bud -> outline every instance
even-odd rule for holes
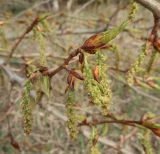
[[[150,121],[149,120],[153,119],[151,118],[147,115],[144,115],[142,118],[142,125],[147,128],[151,130],[155,135],[160,137],[160,124],[156,123],[154,123]]]
[[[156,136],[160,137],[160,128],[152,128],[151,130]]]
[[[159,53],[160,51],[160,38],[156,40],[155,44],[154,44],[158,51]]]
[[[75,77],[80,80],[84,80],[84,77],[77,72],[73,70],[71,70],[70,73],[71,74]]]
[[[84,61],[84,54],[82,53],[80,53],[79,57],[79,61],[82,65]]]
[[[75,81],[75,77],[71,74],[69,73],[68,77],[67,78],[68,88],[72,90],[74,90]]]
[[[104,34],[103,33],[99,33],[97,34],[96,34],[88,38],[81,47],[81,49],[82,49],[91,54],[95,54],[97,48],[98,49],[99,49],[105,46],[105,43],[101,40],[103,40]]]

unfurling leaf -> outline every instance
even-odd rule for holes
[[[50,78],[47,76],[42,76],[41,83],[42,91],[45,93],[48,98],[49,98],[50,94]]]
[[[97,49],[101,49],[110,47],[111,46],[107,44],[114,39],[123,31],[124,31],[124,30],[129,23],[134,19],[136,10],[137,10],[136,7],[136,3],[133,3],[131,10],[127,19],[124,21],[118,26],[104,32],[98,33],[88,38],[81,47],[81,49],[82,49],[86,52],[91,54],[95,54]]]

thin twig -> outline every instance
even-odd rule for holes
[[[86,121],[81,123],[80,122],[78,126],[85,126],[83,125],[90,126],[95,126],[104,124],[109,123],[113,123],[125,125],[136,127],[137,127],[137,125],[143,126],[142,122],[141,121],[127,120],[119,120],[115,119],[117,120],[109,120],[97,121],[93,122],[95,121],[91,122],[86,122]]]
[[[51,77],[53,76],[62,70],[66,68],[64,67],[69,64],[69,62],[81,52],[81,49],[79,48],[77,49],[71,53],[69,55],[65,60],[63,63],[64,64],[62,64],[55,69],[50,69],[41,73],[45,74],[43,75],[47,75]]]

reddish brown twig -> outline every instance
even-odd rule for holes
[[[120,124],[127,125],[135,127],[137,127],[137,125],[142,125],[142,122],[141,121],[127,120],[120,120],[114,119],[116,120],[109,120],[97,121],[89,122],[85,121],[85,123],[81,122],[83,123],[79,123],[79,126],[84,126],[85,125],[89,126],[93,126],[109,123],[115,123]]]
[[[75,50],[69,54],[69,55],[60,66],[59,65],[56,69],[54,68],[49,69],[45,67],[40,67],[39,70],[42,74],[47,76],[51,77],[55,75],[61,71],[61,70],[66,69],[66,67],[72,59],[78,55],[80,52],[81,54],[82,49],[80,48],[79,48]],[[37,72],[38,71],[34,72],[30,75],[29,79],[32,80],[36,78],[37,76]]]
[[[112,119],[111,117],[112,120],[104,120],[100,121],[96,120],[91,121],[87,121],[87,119],[84,120],[86,121],[83,121],[77,125],[80,126],[95,126],[108,123],[112,123],[125,125],[135,127],[143,127],[148,129],[152,131],[155,135],[160,137],[160,126],[159,128],[155,122],[154,124],[151,120],[150,122],[151,119],[142,119],[138,121],[134,120],[119,120],[115,118]],[[112,118],[112,115],[111,116]]]
[[[46,71],[41,74],[48,75],[50,77],[54,76],[56,74],[62,70],[66,68],[64,67],[69,64],[70,61],[80,53],[81,53],[81,49],[79,48],[77,49],[71,53],[69,55],[65,60],[63,63],[64,64],[62,64],[55,69],[51,69],[53,68],[46,70],[48,71]]]

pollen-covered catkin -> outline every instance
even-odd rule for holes
[[[98,74],[99,81],[98,81],[94,79],[94,74],[93,76],[92,71],[87,61],[87,59],[85,59],[84,70],[85,79],[84,84],[86,88],[86,89],[90,96],[93,103],[101,108],[102,110],[103,115],[107,115],[110,108],[111,104],[112,93],[110,88],[108,79],[106,75],[105,59],[104,55],[100,52],[98,52],[96,53],[97,59],[97,65],[96,67],[98,68],[99,76]]]
[[[77,128],[78,123],[76,113],[74,108],[75,102],[75,91],[71,90],[69,90],[68,94],[67,103],[66,101],[67,116],[68,118],[67,125],[70,132],[70,136],[73,140],[74,139],[77,137],[78,131],[78,126]]]
[[[142,64],[144,61],[144,59],[146,55],[147,50],[147,46],[145,45],[142,46],[142,51],[141,52],[137,58],[135,62],[131,68],[128,72],[127,76],[127,80],[129,85],[133,85],[134,83],[134,76],[138,73],[143,71],[144,70],[141,65],[142,65]]]
[[[24,124],[24,131],[26,134],[30,134],[32,129],[32,123],[33,119],[32,114],[32,100],[30,95],[31,87],[32,86],[30,81],[28,81],[30,80],[26,81],[24,91],[22,100],[21,104],[23,116]]]

